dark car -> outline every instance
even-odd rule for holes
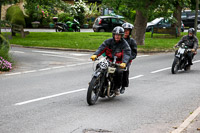
[[[159,28],[163,28],[166,27],[164,28],[171,27],[171,23],[170,23],[169,19],[165,19],[162,17],[158,18],[157,18],[152,21],[147,23],[146,32],[148,32],[152,31],[153,26],[154,27]],[[181,31],[184,32],[184,25],[182,22],[181,27]]]
[[[181,18],[183,22],[183,23],[185,26],[186,27],[194,27],[195,21],[195,12],[190,10],[186,10],[182,12]],[[200,29],[200,10],[198,13],[197,28]]]
[[[116,17],[110,16],[101,16],[97,18],[96,17],[95,23],[94,21],[93,28],[94,32],[111,32],[114,28],[114,27],[118,26],[122,26],[123,23],[125,23],[125,21]]]

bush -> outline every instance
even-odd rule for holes
[[[73,21],[73,17],[69,17],[72,16],[68,13],[60,13],[58,16],[58,22],[61,22],[66,23],[68,21]]]
[[[12,64],[9,62],[11,59],[9,54],[9,50],[10,46],[8,41],[0,34],[0,71],[7,71],[11,69],[12,68]]]
[[[13,25],[14,24],[23,25],[24,28],[26,26],[25,21],[25,17],[22,11],[17,5],[14,5],[10,7],[7,9],[6,18],[6,20],[10,21]]]

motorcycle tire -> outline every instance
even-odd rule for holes
[[[56,28],[56,30],[55,28],[56,32],[62,32],[62,29]]]
[[[179,64],[179,59],[176,57],[175,57],[173,62],[171,70],[172,74],[176,74],[178,72]]]
[[[87,93],[87,103],[90,105],[94,105],[98,99],[99,95],[99,90],[101,89],[97,88],[100,86],[100,78],[96,77],[93,77],[90,83],[89,84],[88,90]]]

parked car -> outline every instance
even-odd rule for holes
[[[165,19],[162,17],[158,18],[157,18],[152,21],[147,23],[146,32],[148,32],[152,31],[153,26],[154,27],[159,28],[163,28],[166,27],[164,28],[171,27],[171,23],[170,23],[169,19]],[[181,31],[184,32],[184,25],[182,22],[181,27]]]
[[[195,21],[195,11],[187,10],[186,10],[182,12],[181,18],[183,22],[183,23],[185,26],[186,27],[190,27],[188,28],[193,27],[194,27]],[[198,11],[198,17],[197,24],[197,28],[200,29],[200,11]]]
[[[94,21],[93,28],[94,32],[111,32],[114,28],[114,27],[118,26],[122,26],[123,23],[125,23],[125,21],[121,19],[117,18],[119,17],[107,16],[98,16],[100,17],[96,18],[95,23]]]

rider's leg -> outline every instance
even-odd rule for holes
[[[188,57],[188,63],[189,65],[193,65],[192,60],[194,56],[193,52],[189,52],[187,53]]]
[[[122,85],[123,71],[120,69],[116,69],[114,78],[115,86],[115,91],[116,95],[119,95],[120,93],[120,88]]]

